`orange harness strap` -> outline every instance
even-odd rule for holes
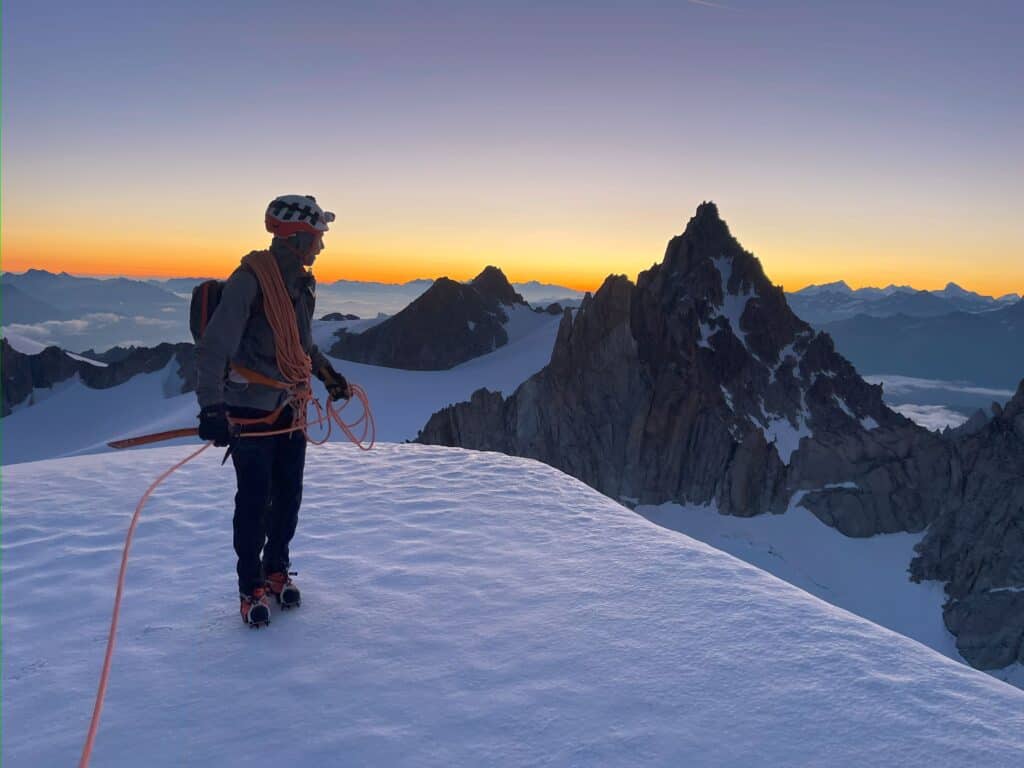
[[[244,378],[250,383],[254,383],[274,388],[286,390],[292,388],[288,383],[274,379],[258,372],[231,362],[230,366],[232,370]]]
[[[249,382],[287,391],[293,394],[296,389],[300,388],[302,384],[293,386],[242,366],[232,363],[230,368]],[[243,426],[275,423],[286,407],[292,403],[294,397],[289,397],[277,408],[264,417],[246,418],[230,417],[229,422]]]

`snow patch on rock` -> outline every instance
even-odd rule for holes
[[[799,447],[800,441],[805,437],[809,437],[813,435],[803,415],[798,417],[798,422],[795,426],[788,418],[773,415],[769,415],[766,425],[761,429],[768,444],[774,444],[783,463],[789,465],[793,454]]]
[[[728,284],[732,277],[733,265],[733,258],[721,256],[711,260],[720,274],[723,303],[713,317],[723,317],[728,321],[733,333],[745,348],[749,349],[746,338],[746,333],[742,330],[740,320],[749,300],[755,296],[749,289],[741,294],[729,293]]]

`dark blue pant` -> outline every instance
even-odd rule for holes
[[[302,431],[288,434],[263,437],[240,438],[235,441],[232,456],[237,479],[233,525],[234,533],[234,548],[238,558],[237,571],[240,593],[249,594],[253,588],[264,584],[264,574],[287,570],[289,563],[289,545],[295,533],[302,494],[306,441]],[[261,429],[267,431],[290,427],[292,418],[290,409],[285,409],[276,424]],[[235,408],[230,410],[231,416],[248,418],[264,416],[267,412]],[[243,431],[255,431],[255,426],[244,426]]]

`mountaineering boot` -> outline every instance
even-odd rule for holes
[[[301,606],[301,594],[299,589],[292,581],[290,576],[295,573],[285,570],[268,574],[266,578],[266,585],[269,592],[275,596],[280,606],[285,609]]]
[[[269,604],[266,595],[266,590],[262,587],[255,587],[249,595],[240,594],[240,611],[243,622],[255,629],[262,625],[268,625],[270,620]]]

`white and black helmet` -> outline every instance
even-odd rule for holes
[[[277,237],[287,238],[299,232],[308,232],[314,234],[321,234],[328,231],[328,223],[335,221],[335,213],[323,210],[312,195],[284,195],[276,198],[269,204],[265,216],[266,229]]]

